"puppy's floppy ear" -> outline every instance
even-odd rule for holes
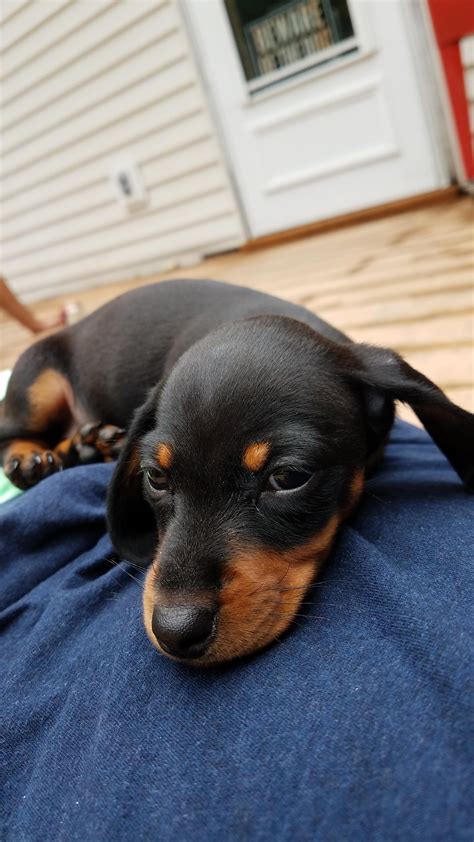
[[[361,344],[354,344],[345,348],[344,358],[349,350],[352,363],[348,376],[393,400],[397,399],[410,405],[434,441],[447,458],[469,490],[474,490],[474,415],[452,403],[438,387],[422,374],[413,368],[392,350]]]
[[[135,413],[125,442],[122,448],[107,494],[107,522],[113,545],[123,559],[145,566],[152,561],[157,542],[157,526],[152,510],[143,496],[139,446],[141,438],[154,428],[159,388],[155,387],[149,394],[147,400]]]

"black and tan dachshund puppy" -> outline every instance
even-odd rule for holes
[[[305,309],[249,289],[208,281],[182,281],[147,286],[119,297],[79,323],[33,345],[20,357],[9,382],[0,429],[5,471],[14,483],[25,489],[58,469],[120,454],[108,494],[108,521],[114,547],[124,559],[148,567],[144,592],[144,623],[152,643],[167,655],[197,664],[218,663],[259,649],[278,637],[289,625],[330,550],[338,529],[360,498],[366,473],[380,457],[393,420],[395,398],[409,403],[468,488],[474,482],[474,416],[451,403],[439,389],[390,350],[355,343]]]

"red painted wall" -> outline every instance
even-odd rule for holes
[[[446,80],[456,129],[460,152],[467,178],[474,179],[474,159],[471,141],[467,99],[464,81],[464,76],[459,47],[459,42],[464,36],[474,33],[474,2],[470,0],[428,0],[429,7]]]

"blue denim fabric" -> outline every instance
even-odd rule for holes
[[[124,571],[108,563],[112,553],[104,522],[104,493],[112,468],[106,465],[79,468],[57,475],[0,508],[1,608],[1,690],[0,725],[5,763],[1,800],[1,838],[22,842],[154,840],[168,842],[351,840],[450,840],[472,840],[472,745],[469,741],[469,653],[474,505],[448,464],[423,431],[397,423],[382,470],[369,481],[361,507],[343,529],[334,554],[312,596],[290,634],[263,653],[243,662],[208,671],[182,667],[160,656],[148,642],[141,621],[141,588]]]

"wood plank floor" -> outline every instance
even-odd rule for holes
[[[68,302],[78,302],[84,315],[129,288],[170,277],[214,278],[250,286],[307,306],[357,340],[393,347],[403,354],[408,361],[442,387],[455,402],[474,411],[473,305],[474,301],[474,217],[472,199],[462,196],[451,201],[253,252],[236,252],[211,258],[194,267],[127,283],[93,288],[93,278],[89,290],[36,303],[34,307],[38,315],[49,315]],[[19,354],[32,340],[25,330],[0,313],[0,369],[12,366]],[[404,417],[413,417],[403,408]]]

